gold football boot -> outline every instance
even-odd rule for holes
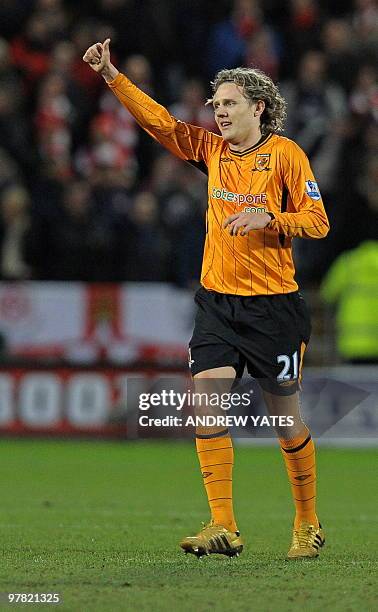
[[[239,556],[243,549],[243,542],[238,531],[232,532],[220,525],[214,524],[212,520],[209,524],[203,526],[202,530],[196,536],[184,538],[180,543],[181,548],[187,553],[194,554],[199,558],[205,555],[214,554],[223,554],[230,557]]]
[[[303,520],[298,530],[293,529],[293,535],[291,547],[286,558],[291,559],[316,558],[319,554],[319,550],[325,543],[325,537],[321,525],[317,528],[313,525]]]

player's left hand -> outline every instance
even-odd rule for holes
[[[239,231],[241,236],[245,235],[250,231],[256,229],[264,229],[271,221],[271,217],[267,213],[245,212],[241,212],[236,214],[231,215],[224,220],[223,225],[223,229],[228,228],[229,233],[234,236],[238,235]]]

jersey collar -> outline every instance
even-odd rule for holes
[[[257,143],[251,147],[241,152],[240,151],[236,151],[230,148],[230,146],[229,145],[229,150],[231,154],[236,156],[239,157],[243,157],[250,154],[250,153],[255,151],[267,142],[273,135],[273,133],[270,133],[266,135],[263,135]]]

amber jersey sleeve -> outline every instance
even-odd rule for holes
[[[288,139],[283,139],[284,143],[280,155],[280,173],[283,183],[283,206],[280,213],[275,215],[275,220],[271,223],[270,227],[289,237],[320,238],[325,236],[329,229],[329,225],[318,186],[316,182],[307,157],[303,150],[294,142]]]
[[[194,126],[183,122],[172,116],[165,107],[159,104],[149,96],[136,87],[127,77],[120,73],[108,85],[119,100],[129,111],[143,129],[163,146],[180,158],[187,161],[192,161],[205,171],[203,164],[207,165],[209,157],[222,143],[221,137],[201,127]]]
[[[222,293],[247,296],[280,294],[297,291],[291,245],[293,237],[321,238],[327,234],[329,226],[319,190],[305,154],[293,141],[275,134],[266,134],[253,146],[241,152],[235,150],[220,136],[201,128],[177,120],[163,107],[142,92],[120,73],[109,85],[119,100],[135,118],[142,128],[166,148],[180,158],[196,165],[208,175],[208,204],[206,218],[206,235],[200,283],[207,289]],[[231,236],[223,226],[224,220],[230,215],[239,212],[271,213],[275,217],[264,229],[251,231],[245,236]]]

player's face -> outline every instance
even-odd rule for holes
[[[260,118],[260,112],[256,116],[256,111],[258,104],[252,102],[244,97],[242,93],[242,88],[231,82],[221,84],[218,88],[213,99],[213,104],[216,122],[223,138],[229,143],[237,145],[247,141],[256,134],[257,129],[259,132]]]

